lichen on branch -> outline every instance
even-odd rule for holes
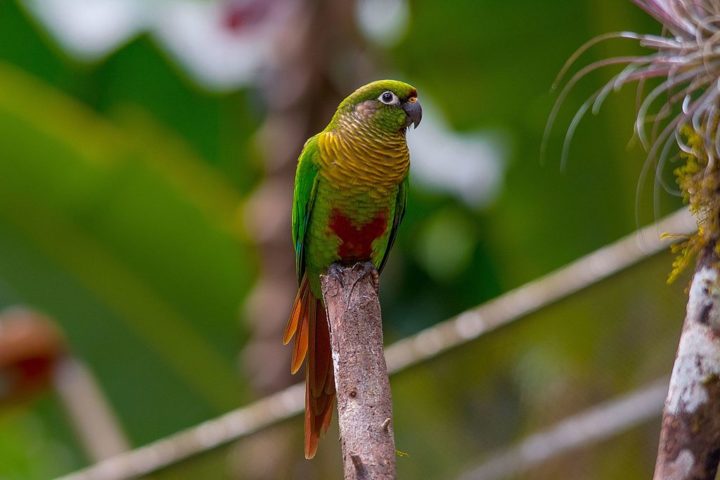
[[[687,140],[681,144],[681,158],[685,161],[684,165],[677,168],[674,172],[684,200],[697,220],[698,226],[697,232],[685,240],[674,245],[672,250],[678,254],[673,263],[673,269],[668,279],[669,283],[676,279],[685,268],[690,265],[699,252],[705,248],[712,248],[716,253],[720,253],[720,245],[718,241],[720,237],[720,170],[717,162],[714,157],[708,155],[707,144],[702,133],[698,133],[689,126],[682,129],[682,136]],[[713,125],[702,127],[713,131],[713,143],[717,142],[717,119]]]

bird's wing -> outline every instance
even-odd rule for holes
[[[382,271],[387,261],[391,249],[397,236],[398,228],[404,216],[406,207],[408,190],[409,188],[409,176],[406,176],[399,186],[395,205],[393,221],[386,248],[379,266],[378,271]]]
[[[295,250],[297,281],[301,282],[305,269],[305,262],[304,253],[305,239],[316,194],[318,181],[318,167],[315,158],[319,153],[317,145],[317,135],[310,138],[305,144],[299,157],[295,180],[292,216],[292,239]]]

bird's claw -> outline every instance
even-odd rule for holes
[[[373,263],[368,261],[369,262],[363,262],[357,263],[352,266],[353,271],[360,273],[359,280],[369,276],[371,277],[372,284],[376,294],[379,293],[379,274]],[[343,265],[336,263],[332,263],[327,270],[327,275],[334,278],[340,284],[341,288],[345,287],[343,279]]]
[[[379,273],[375,267],[372,262],[367,261],[367,262],[356,263],[352,269],[363,274],[360,278],[364,278],[369,275],[376,294],[379,293]]]
[[[344,288],[343,276],[342,273],[342,267],[339,263],[334,263],[330,265],[327,271],[327,275],[331,277],[335,278],[342,288]]]

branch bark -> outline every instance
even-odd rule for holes
[[[321,277],[323,295],[330,327],[331,344],[338,405],[339,421],[345,480],[391,480],[396,478],[395,449],[392,421],[392,405],[388,374],[383,349],[382,321],[375,280],[378,276],[370,264],[357,264],[352,267],[333,267],[328,275]]]
[[[695,274],[690,289],[686,315],[663,414],[662,426],[654,480],[715,480],[720,454],[720,280],[718,274],[720,259],[712,246],[706,248],[699,258]]]

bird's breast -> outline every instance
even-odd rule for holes
[[[389,213],[387,209],[380,210],[368,220],[359,222],[351,215],[337,208],[333,208],[330,213],[329,228],[338,238],[340,242],[338,248],[337,254],[343,262],[352,263],[358,261],[368,260],[372,257],[373,242],[387,233]]]
[[[378,199],[396,188],[407,175],[409,168],[409,153],[404,138],[388,138],[380,139],[369,135],[361,136],[343,135],[339,133],[326,132],[318,138],[318,144],[321,154],[318,162],[320,166],[320,174],[334,185],[361,191],[369,192]]]

